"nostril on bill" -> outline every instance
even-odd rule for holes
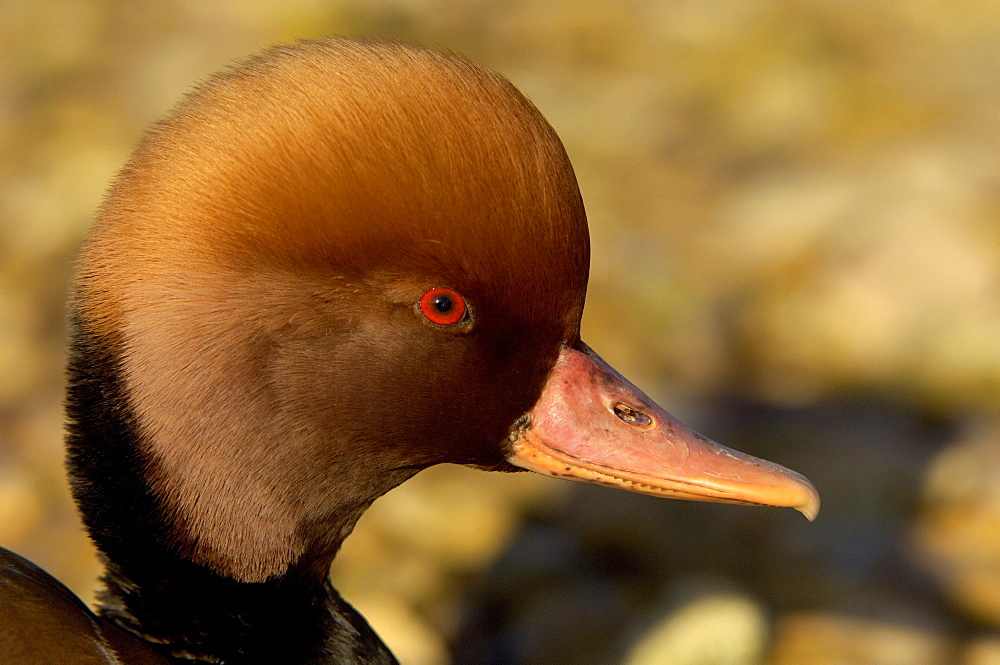
[[[649,427],[653,422],[650,416],[623,403],[616,403],[613,407],[614,414],[625,423],[638,427]]]

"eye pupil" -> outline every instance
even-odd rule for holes
[[[436,310],[442,314],[447,313],[453,309],[453,302],[451,298],[445,295],[440,295],[433,300],[433,305]]]

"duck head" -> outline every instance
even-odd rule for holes
[[[445,462],[503,471],[524,470],[676,498],[796,507],[811,519],[819,508],[818,494],[802,475],[728,449],[686,429],[603,361],[579,339],[590,257],[587,221],[573,171],[559,138],[534,106],[504,79],[459,57],[399,44],[327,40],[271,50],[207,81],[150,132],[114,184],[83,252],[73,301],[76,345],[72,363],[70,465],[76,494],[92,534],[106,552],[131,537],[153,540],[214,571],[241,581],[262,581],[301,567],[323,575],[338,546],[371,501],[425,467]],[[156,515],[136,522],[129,537],[110,527],[137,492]],[[112,444],[127,453],[129,468],[100,466]],[[81,393],[112,395],[113,408],[97,415]],[[101,439],[102,419],[116,421],[114,443]]]

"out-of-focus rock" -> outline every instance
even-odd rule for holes
[[[922,510],[915,529],[917,542],[928,568],[938,579],[953,602],[971,617],[1000,627],[1000,421],[989,421],[969,428],[960,439],[943,450],[932,463],[925,482]]]
[[[768,626],[764,609],[752,599],[734,592],[704,592],[665,609],[652,625],[639,636],[623,661],[621,665],[702,665],[709,662],[715,665],[754,665],[760,662],[768,639]]]
[[[887,622],[828,613],[809,614],[794,614],[780,618],[777,622],[770,665],[941,665],[949,661],[951,643],[935,630],[911,624]]]
[[[995,636],[983,637],[972,640],[963,648],[960,660],[960,665],[1000,665],[1000,635],[993,635]]]

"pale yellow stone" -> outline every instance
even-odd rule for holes
[[[943,636],[932,630],[912,625],[827,613],[803,613],[782,617],[777,622],[770,665],[941,665],[948,662],[950,644]]]
[[[707,663],[715,665],[754,665],[760,662],[767,639],[767,622],[764,610],[750,599],[734,593],[710,593],[682,604],[668,613],[641,636],[623,661],[623,665],[701,665]]]

